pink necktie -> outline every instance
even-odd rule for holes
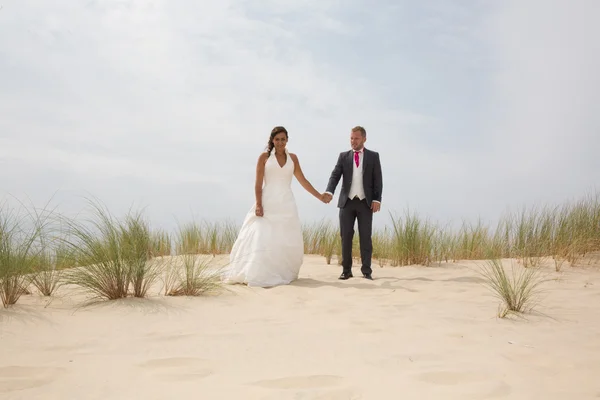
[[[354,157],[355,163],[358,168],[359,165],[359,152],[357,151],[354,152]]]

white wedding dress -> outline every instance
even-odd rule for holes
[[[223,272],[223,280],[227,283],[243,283],[253,287],[270,287],[288,284],[297,279],[304,255],[304,248],[302,230],[295,199],[291,187],[294,170],[294,163],[286,149],[286,161],[283,167],[279,166],[274,150],[265,163],[264,180],[264,185],[262,193],[263,213],[262,217],[255,216],[255,206],[247,214],[230,254],[230,263]]]

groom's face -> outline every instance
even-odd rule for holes
[[[351,134],[350,138],[351,142],[351,146],[353,150],[360,150],[363,148],[364,144],[366,141],[366,137],[363,137],[362,133],[358,131],[352,131]]]

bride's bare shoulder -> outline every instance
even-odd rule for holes
[[[264,165],[268,159],[269,158],[269,154],[267,152],[262,152],[258,158],[257,162],[258,164],[262,164]]]

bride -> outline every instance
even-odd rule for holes
[[[302,230],[295,200],[291,187],[293,175],[305,189],[321,201],[325,202],[323,195],[316,190],[304,176],[296,155],[288,152],[286,145],[288,141],[288,132],[283,126],[277,126],[272,130],[268,144],[267,151],[261,154],[257,162],[255,190],[256,204],[248,213],[230,253],[230,263],[223,274],[223,280],[228,283],[242,283],[252,287],[269,287],[288,284],[297,279],[303,261],[304,249]]]

